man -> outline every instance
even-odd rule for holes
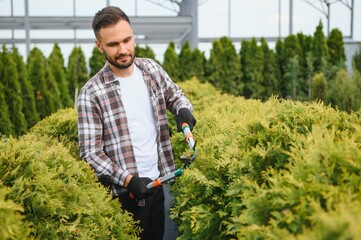
[[[129,18],[120,8],[111,6],[104,8],[95,14],[92,25],[96,39],[95,43],[99,51],[104,54],[107,61],[103,68],[84,85],[80,92],[77,103],[80,157],[89,163],[102,183],[110,187],[115,197],[119,198],[123,208],[132,213],[135,219],[140,221],[140,225],[143,230],[141,239],[162,239],[164,232],[164,194],[162,186],[148,191],[146,185],[159,177],[174,171],[174,165],[166,112],[167,108],[177,117],[177,130],[181,132],[181,123],[188,123],[191,129],[195,126],[196,121],[192,114],[192,105],[179,88],[169,77],[159,64],[150,59],[135,58],[135,42],[134,35]]]

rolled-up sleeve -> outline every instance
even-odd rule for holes
[[[188,99],[184,94],[179,86],[173,82],[169,76],[162,67],[158,65],[161,78],[161,84],[164,95],[166,101],[167,109],[173,113],[173,114],[177,115],[179,110],[182,108],[186,108],[193,112],[193,107],[189,100]]]

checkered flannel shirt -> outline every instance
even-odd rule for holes
[[[78,117],[78,130],[80,157],[88,162],[102,182],[106,182],[110,185],[114,195],[117,196],[124,192],[123,185],[127,174],[138,175],[137,167],[127,122],[126,112],[122,103],[120,94],[117,90],[117,82],[107,62],[102,69],[84,85],[79,94],[77,103]],[[174,83],[160,65],[151,59],[135,58],[134,62],[142,72],[150,97],[156,121],[157,135],[158,166],[162,176],[169,173],[174,170],[174,162],[169,133],[166,111],[168,108],[174,115],[182,108],[187,108],[193,110],[192,105],[182,92],[180,88]]]

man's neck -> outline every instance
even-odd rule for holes
[[[125,69],[120,69],[112,65],[110,65],[110,69],[111,68],[113,72],[116,77],[125,78],[131,76],[134,70],[134,62],[131,66]]]

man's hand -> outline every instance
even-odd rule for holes
[[[132,176],[127,186],[127,187],[137,200],[140,200],[145,198],[153,194],[153,189],[147,189],[146,185],[151,182],[153,181],[151,179],[146,177],[142,177]]]
[[[189,109],[185,108],[181,108],[183,109],[180,109],[177,116],[176,115],[177,127],[177,131],[180,132],[182,131],[182,125],[183,123],[187,123],[189,125],[191,132],[196,124],[196,120]]]

